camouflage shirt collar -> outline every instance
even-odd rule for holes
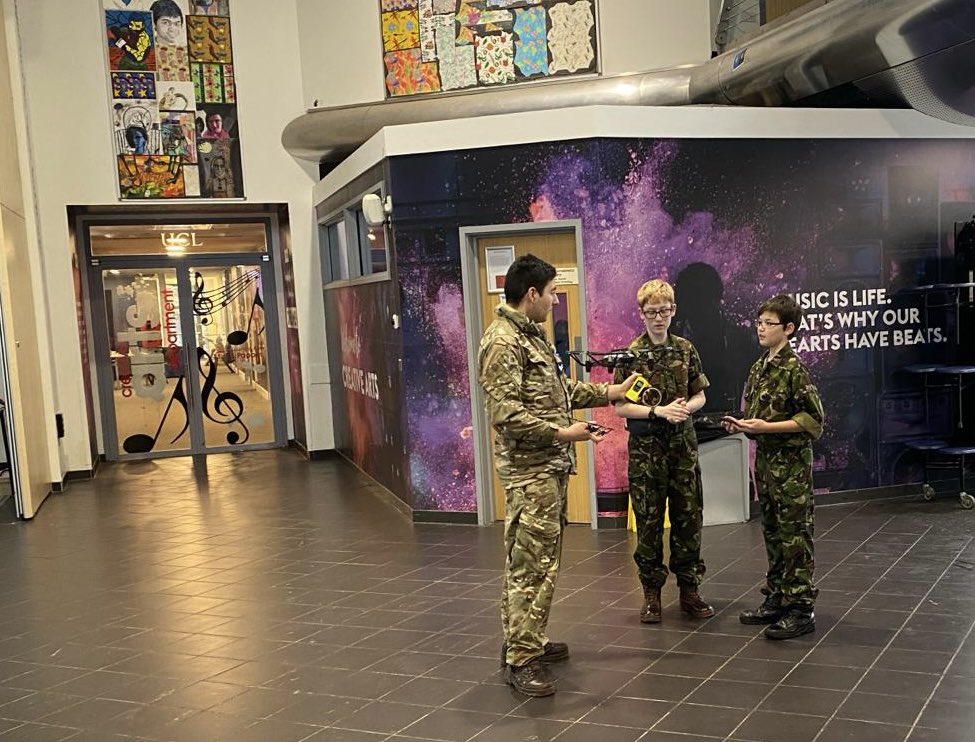
[[[510,306],[506,303],[502,303],[497,310],[497,315],[506,319],[514,325],[519,330],[527,334],[543,337],[543,333],[538,325],[530,320],[525,314]]]
[[[644,331],[637,339],[636,344],[640,347],[652,350],[656,348],[665,348],[673,346],[673,335],[668,331],[662,344],[654,344],[647,331]]]
[[[765,361],[766,365],[771,365],[779,367],[785,365],[794,358],[796,358],[796,355],[790,343],[787,342],[774,356],[769,357],[769,352],[767,351],[765,355]]]

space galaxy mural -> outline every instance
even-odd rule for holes
[[[624,347],[642,329],[636,313],[635,292],[644,281],[660,276],[676,286],[678,310],[671,331],[694,340],[711,383],[706,411],[736,411],[748,367],[760,355],[752,323],[761,300],[780,292],[796,294],[807,313],[796,348],[814,376],[827,409],[827,431],[815,447],[815,482],[818,493],[920,482],[922,456],[908,444],[924,436],[957,441],[959,416],[966,404],[947,374],[934,385],[918,368],[961,362],[971,329],[970,307],[951,286],[959,281],[971,257],[965,231],[975,214],[975,142],[903,140],[644,140],[601,139],[398,157],[389,160],[389,184],[396,208],[394,239],[403,317],[403,390],[407,437],[409,484],[415,509],[476,511],[467,340],[464,318],[458,228],[466,226],[568,219],[582,220],[589,350]],[[622,432],[611,435],[596,448],[596,489],[626,487],[626,438]],[[611,410],[599,410],[595,419],[615,426]],[[593,381],[609,377],[594,369]]]

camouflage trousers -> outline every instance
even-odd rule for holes
[[[676,575],[679,584],[697,586],[705,572],[705,566],[700,556],[703,500],[701,476],[696,439],[692,427],[683,430],[645,436],[630,436],[628,474],[630,500],[634,511],[637,533],[637,543],[634,555],[641,583],[646,588],[661,587],[667,579],[668,569],[664,564],[663,541],[665,514],[669,508],[670,530],[670,571]]]
[[[768,558],[767,587],[771,594],[781,594],[783,605],[812,608],[819,590],[813,584],[814,562],[814,513],[812,475],[812,447],[784,447],[771,449],[758,445],[755,469],[765,544]]]
[[[501,616],[508,664],[520,666],[541,655],[547,642],[546,631],[560,561],[567,500],[568,474],[545,477],[520,486],[506,486],[506,507],[505,530],[506,561],[503,578],[501,605]]]

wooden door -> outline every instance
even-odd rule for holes
[[[495,319],[497,306],[505,301],[503,293],[489,293],[487,289],[487,272],[485,250],[492,247],[513,246],[515,258],[530,253],[550,263],[559,270],[557,294],[559,301],[546,323],[547,336],[555,345],[569,378],[582,380],[582,369],[568,359],[567,350],[581,348],[582,326],[582,309],[580,297],[575,235],[574,231],[562,231],[503,235],[477,238],[476,243],[481,312],[482,331]],[[588,443],[576,443],[577,474],[569,478],[567,520],[572,523],[591,523],[589,471]],[[495,519],[503,521],[505,512],[505,496],[493,466],[490,474]],[[485,439],[490,441],[493,449],[494,431],[489,429],[484,431]],[[584,411],[577,411],[573,416],[584,420]]]

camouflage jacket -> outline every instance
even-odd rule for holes
[[[746,384],[744,418],[756,418],[772,422],[793,420],[801,427],[801,433],[767,434],[754,436],[761,447],[800,447],[809,445],[821,436],[824,419],[824,412],[818,392],[807,371],[789,344],[787,344],[769,360],[767,352],[752,365]]]
[[[555,442],[555,430],[571,425],[571,409],[607,405],[609,385],[578,382],[566,377],[559,358],[545,336],[543,328],[529,320],[527,316],[503,303],[497,310],[497,319],[487,328],[480,342],[478,361],[479,383],[484,391],[488,418],[495,432],[495,457],[498,473],[504,484],[520,484],[545,475],[575,472],[575,445]]]
[[[647,361],[630,368],[615,370],[614,383],[619,383],[632,372],[641,373],[661,394],[659,405],[666,405],[681,396],[686,400],[709,386],[709,382],[703,371],[698,352],[692,343],[684,338],[668,333],[665,342],[655,346],[645,331],[628,345],[628,349],[643,354],[649,354]],[[693,422],[689,419],[682,425],[676,426],[661,419],[644,421],[628,419],[626,423],[628,431],[635,435],[646,435],[653,432],[664,432],[671,433],[693,428]]]

